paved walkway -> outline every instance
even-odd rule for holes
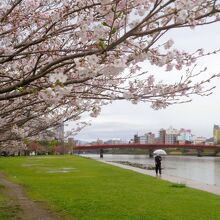
[[[172,182],[177,183],[185,184],[188,188],[189,187],[212,193],[218,195],[220,195],[220,187],[218,186],[211,185],[188,179],[180,177],[178,177],[170,175],[162,174],[161,179]],[[103,161],[105,160],[97,160],[104,163],[119,167],[121,168],[131,170],[140,173],[155,177],[155,171],[153,170],[147,170],[130,166],[118,163]]]

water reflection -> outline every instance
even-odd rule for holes
[[[176,176],[178,176],[186,178],[195,180],[213,185],[216,184],[215,179],[215,159],[213,158],[208,158],[188,157],[168,157],[164,159],[164,167],[165,165],[164,173]],[[169,167],[173,168],[174,169],[169,169]]]
[[[169,175],[177,176],[198,181],[201,182],[213,185],[217,185],[220,186],[220,158],[212,157],[207,157],[185,156],[163,156],[162,167],[164,167],[163,172]],[[135,163],[139,163],[147,166],[154,165],[154,159],[147,156],[149,155],[118,155],[104,154],[103,160],[110,161],[127,161]],[[99,154],[84,154],[83,156],[92,157],[90,158],[99,159]]]

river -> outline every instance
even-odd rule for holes
[[[185,156],[163,156],[162,164],[163,170],[162,172],[166,174],[185,178],[198,181],[202,183],[206,183],[208,184],[220,186],[220,157],[207,157]],[[101,160],[112,161],[125,161],[142,164],[148,166],[154,166],[154,159],[149,157],[148,155],[134,155],[104,154],[104,158]],[[98,154],[82,154],[82,156],[90,157],[94,159],[100,159]]]

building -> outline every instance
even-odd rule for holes
[[[165,144],[165,142],[166,130],[164,129],[160,129],[159,134],[159,143],[164,144]]]
[[[108,144],[113,145],[121,144],[128,143],[128,142],[119,138],[112,138],[112,139],[105,141],[104,144]]]
[[[177,137],[179,134],[179,130],[175,129],[171,127],[170,127],[166,130],[165,139],[165,144],[176,144],[177,142]]]
[[[220,129],[219,125],[214,125],[213,130],[214,145],[215,144],[220,144]]]
[[[96,142],[94,143],[98,145],[100,144],[104,144],[104,141],[103,140],[98,138]]]
[[[140,143],[140,138],[137,133],[136,135],[135,133],[133,141],[135,143]]]
[[[134,143],[145,144],[151,144],[155,143],[155,134],[151,133],[153,132],[149,132],[141,136],[136,135],[138,134],[134,135]]]
[[[148,133],[144,135],[146,135],[147,143],[150,144],[154,144],[155,142],[155,134],[151,133],[153,132],[148,132]]]
[[[139,143],[142,144],[147,144],[147,136],[145,135],[137,137],[139,138]]]
[[[179,134],[177,137],[177,142],[181,144],[189,144],[193,143],[194,137],[192,134],[190,129],[182,129],[184,128],[180,129]]]
[[[204,137],[196,137],[193,142],[195,144],[206,144],[206,138]]]
[[[206,145],[213,145],[214,143],[214,137],[213,137],[206,139]]]

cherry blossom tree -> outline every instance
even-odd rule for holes
[[[102,105],[108,104],[115,100],[128,100],[135,104],[140,101],[149,102],[154,109],[160,109],[176,103],[188,102],[192,94],[209,95],[213,88],[208,86],[209,82],[220,74],[213,74],[206,78],[198,80],[198,76],[206,70],[194,70],[198,58],[218,52],[218,48],[214,51],[205,52],[200,48],[192,53],[176,49],[174,39],[162,40],[171,29],[186,28],[194,28],[198,26],[219,22],[220,14],[220,3],[216,0],[46,0],[0,0],[0,6],[0,145],[5,146],[10,141],[17,141],[29,137],[33,137],[46,130],[64,121],[72,120],[78,123],[75,132],[79,131],[86,124],[80,120],[83,113],[89,112],[92,117],[96,117],[99,113]],[[170,84],[157,81],[153,75],[142,69],[141,65],[143,62],[160,67],[166,71],[176,70],[184,72],[180,81]]]

